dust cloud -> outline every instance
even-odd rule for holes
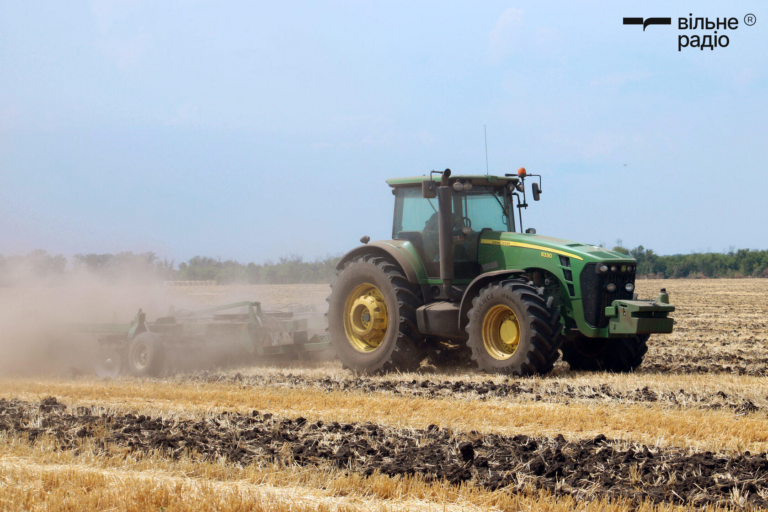
[[[285,285],[167,286],[162,279],[148,279],[145,273],[133,275],[128,271],[107,280],[86,270],[74,271],[52,277],[35,275],[22,268],[10,280],[14,285],[0,287],[0,375],[56,375],[67,376],[92,373],[98,346],[98,334],[78,332],[73,324],[129,324],[141,307],[150,323],[160,317],[168,315],[171,305],[177,310],[193,310],[246,300],[261,301],[266,310],[291,310],[311,312],[321,318],[326,309],[325,299],[329,290],[328,285]]]

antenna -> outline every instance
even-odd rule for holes
[[[487,129],[485,124],[484,126],[485,148],[486,158],[486,175],[488,175],[489,174],[488,159],[487,136]]]

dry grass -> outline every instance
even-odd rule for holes
[[[425,371],[417,373],[374,375],[357,375],[343,369],[338,361],[310,366],[264,367],[248,369],[233,369],[211,373],[207,377],[196,375],[191,379],[215,382],[233,382],[237,380],[248,385],[283,387],[295,385],[315,389],[325,389],[329,378],[337,387],[352,388],[363,386],[374,387],[383,384],[408,384],[414,381],[450,385],[457,383],[474,384],[517,385],[521,391],[504,397],[504,403],[542,401],[572,404],[577,403],[597,405],[627,405],[638,402],[631,397],[643,389],[656,393],[659,406],[675,409],[697,407],[712,408],[733,406],[748,400],[760,408],[768,407],[768,377],[742,376],[724,373],[646,373],[622,374],[571,372],[564,363],[550,374],[522,379],[513,379],[503,376],[455,370],[448,373]],[[484,399],[476,394],[463,394],[462,399]],[[190,376],[177,376],[180,382],[190,381]],[[441,392],[445,397],[455,396],[448,389]],[[574,396],[566,396],[569,388]],[[400,393],[407,392],[401,386]]]
[[[345,422],[373,422],[402,427],[425,427],[432,423],[458,431],[476,430],[485,433],[562,435],[572,439],[603,435],[628,441],[734,453],[768,451],[768,372],[768,287],[765,280],[640,280],[637,286],[642,298],[654,295],[664,285],[676,307],[676,331],[672,335],[652,337],[644,371],[630,375],[572,373],[561,363],[550,376],[515,381],[531,390],[518,396],[484,398],[471,394],[433,398],[405,394],[328,391],[310,381],[329,377],[337,381],[356,378],[336,365],[240,370],[245,376],[284,377],[291,373],[310,382],[301,386],[274,384],[255,387],[233,381],[217,383],[199,382],[183,377],[168,381],[126,379],[108,383],[92,378],[0,378],[0,397],[35,400],[52,394],[68,405],[100,405],[150,415],[202,416],[214,412],[259,410],[285,416]],[[367,480],[332,469],[264,466],[238,467],[222,462],[173,461],[159,455],[142,457],[114,451],[107,455],[88,449],[79,453],[55,450],[52,442],[27,443],[0,437],[0,510],[66,510],[71,509],[164,510],[408,510],[495,509],[508,510],[636,510],[629,503],[598,501],[583,504],[538,491],[519,494],[493,493],[470,487],[456,488],[407,479],[376,476]],[[270,287],[182,287],[166,290],[168,304],[215,304],[231,300],[256,299],[276,308],[295,302],[323,307],[327,285]],[[504,383],[505,378],[473,373],[445,375],[411,374],[371,377],[371,382],[424,380]],[[645,387],[659,394],[677,394],[680,400],[639,403],[600,393],[601,385],[625,395]],[[744,415],[732,408],[713,409],[712,405],[750,401],[761,410]],[[566,386],[596,391],[590,395],[559,399],[557,393]],[[727,399],[717,398],[718,391],[727,394]]]
[[[482,401],[447,398],[438,400],[378,393],[374,394],[336,392],[291,388],[254,388],[233,384],[211,384],[128,379],[119,381],[104,381],[93,379],[64,380],[46,379],[7,379],[2,382],[0,397],[15,397],[33,401],[52,394],[69,405],[95,405],[144,414],[202,415],[211,412],[260,410],[291,417],[303,416],[311,420],[350,422],[373,422],[391,426],[424,428],[432,424],[458,431],[555,436],[561,434],[570,439],[592,437],[601,434],[614,438],[661,445],[685,446],[710,451],[738,452],[745,451],[768,452],[768,418],[762,413],[739,416],[730,411],[687,409],[671,410],[662,406],[569,404],[543,403],[511,403],[501,399]]]
[[[595,500],[589,503],[577,502],[571,497],[556,498],[547,492],[530,489],[517,493],[502,491],[490,492],[468,485],[457,487],[425,482],[413,477],[393,478],[380,475],[364,478],[331,468],[304,468],[269,465],[240,467],[217,462],[197,462],[185,456],[174,462],[159,454],[139,455],[118,449],[107,456],[101,454],[93,439],[83,442],[77,451],[60,451],[54,441],[45,437],[32,446],[21,439],[4,436],[0,445],[0,509],[7,510],[209,510],[228,511],[251,510],[345,511],[352,510],[417,510],[421,511],[488,510],[518,511],[535,510],[562,512],[571,510],[625,512],[629,510],[672,512],[686,509],[673,505],[631,504],[623,500]]]
[[[721,366],[730,367],[738,366],[739,360],[747,370],[759,363],[765,368],[768,355],[768,285],[765,279],[724,279],[720,280],[639,280],[636,287],[642,299],[656,295],[660,287],[666,287],[670,294],[670,301],[677,306],[674,315],[676,320],[675,331],[671,335],[653,337],[645,363],[652,365],[657,363],[673,371],[678,364],[701,360],[701,366],[716,369]]]

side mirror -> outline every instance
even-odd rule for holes
[[[422,183],[422,194],[423,198],[435,198],[437,195],[437,185],[434,181],[430,179],[431,180],[424,180]]]
[[[533,197],[535,201],[539,201],[540,197],[541,191],[538,184],[534,182],[532,185],[532,189]]]

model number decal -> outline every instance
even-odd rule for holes
[[[548,258],[550,259],[554,257],[553,256],[551,253],[541,251],[541,257]]]
[[[550,258],[552,254],[558,254],[582,261],[582,257],[572,253],[560,250],[537,245],[507,240],[489,239],[481,239],[480,244],[486,245],[499,246],[514,247],[538,250],[547,250]]]

